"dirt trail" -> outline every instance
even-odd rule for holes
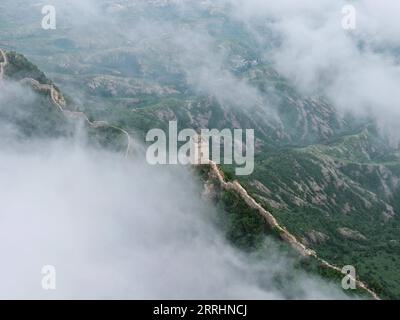
[[[236,191],[249,207],[258,210],[259,213],[264,219],[271,229],[278,230],[282,240],[286,242],[294,248],[300,254],[305,257],[315,257],[320,263],[326,267],[341,273],[341,269],[338,267],[331,264],[317,255],[316,252],[308,248],[297,240],[296,237],[279,224],[273,215],[265,209],[252,197],[248,193],[238,181],[228,182],[225,181],[223,173],[214,161],[209,160],[209,164],[211,169],[212,175],[217,178],[223,189]],[[357,286],[367,291],[375,300],[380,300],[379,296],[375,292],[368,288],[366,284],[358,280],[353,278],[349,275],[350,278],[356,282]]]
[[[86,114],[82,112],[71,111],[65,109],[66,104],[64,98],[60,92],[52,85],[46,84],[42,84],[36,80],[31,78],[24,78],[19,82],[30,85],[34,90],[42,92],[49,93],[51,98],[52,103],[57,107],[59,111],[63,113],[67,118],[84,120],[91,128],[111,128],[115,129],[119,131],[126,136],[127,140],[127,146],[125,152],[125,157],[128,157],[133,147],[133,139],[131,135],[124,129],[110,124],[106,121],[90,121]],[[8,62],[7,56],[5,52],[0,48],[0,54],[2,57],[2,61],[0,64],[0,80],[3,80],[4,76],[4,70]]]

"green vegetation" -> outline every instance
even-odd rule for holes
[[[225,231],[228,239],[236,246],[247,251],[255,250],[261,246],[263,242],[265,234],[265,224],[262,218],[256,210],[249,208],[245,202],[233,191],[224,191],[222,195],[220,207],[225,213],[222,217],[222,223],[225,227]]]
[[[52,84],[52,82],[47,78],[43,72],[39,70],[37,66],[33,64],[27,59],[22,55],[12,51],[13,52],[7,52],[8,63],[5,69],[5,75],[10,78],[14,80],[21,80],[25,78],[31,78],[36,80],[43,84]]]
[[[299,239],[305,239],[308,245],[317,252],[320,257],[340,267],[349,264],[356,267],[358,277],[384,298],[398,298],[400,294],[400,276],[397,271],[400,259],[399,233],[400,229],[399,208],[399,191],[391,187],[392,193],[387,193],[388,187],[399,177],[400,163],[393,153],[390,163],[381,160],[383,154],[390,156],[389,150],[375,147],[386,144],[381,141],[377,145],[376,136],[365,130],[356,134],[344,137],[330,144],[315,145],[304,148],[286,148],[269,155],[265,153],[264,160],[258,161],[253,176],[241,179],[253,195],[263,198],[266,203],[279,203],[281,207],[269,208],[278,221]],[[359,239],[345,236],[338,231],[344,227],[359,232],[365,239]],[[310,234],[313,230],[322,233],[326,238],[320,241],[310,240]],[[263,189],[253,183],[255,179],[268,189]]]
[[[72,136],[76,130],[74,121],[66,118],[54,105],[50,98],[49,93],[40,93],[34,92],[26,87],[21,87],[17,97],[9,101],[5,101],[5,106],[0,109],[0,120],[9,126],[13,125],[21,138],[48,138]],[[30,62],[22,55],[12,52],[7,52],[8,63],[5,70],[6,76],[10,79],[17,81],[26,78],[32,78],[43,84],[53,84],[35,65]],[[88,128],[88,142],[94,145],[116,151],[123,151],[126,147],[126,136],[121,131],[114,128],[98,128],[96,129]],[[69,97],[67,103],[73,102]]]
[[[180,128],[254,129],[256,137],[255,173],[247,177],[235,177],[233,166],[222,166],[227,180],[239,179],[253,197],[263,204],[290,232],[317,252],[319,256],[340,267],[347,264],[355,265],[359,277],[385,298],[400,298],[400,275],[398,271],[400,260],[400,189],[400,161],[398,148],[380,136],[371,119],[356,120],[348,115],[340,117],[332,106],[323,97],[309,97],[301,95],[290,81],[277,73],[268,59],[269,42],[277,40],[272,38],[263,47],[240,22],[230,20],[222,13],[182,16],[170,9],[161,7],[144,14],[151,18],[181,19],[188,29],[198,27],[197,20],[213,35],[212,52],[225,58],[221,70],[256,90],[258,101],[255,106],[245,102],[240,105],[231,106],[208,93],[197,92],[180,66],[182,62],[174,60],[175,52],[153,46],[153,42],[111,50],[99,42],[93,51],[87,48],[82,51],[66,36],[46,34],[46,42],[55,53],[51,62],[38,48],[34,57],[50,70],[52,79],[60,79],[67,94],[78,92],[84,103],[76,106],[91,118],[104,120],[136,133],[134,138],[141,139],[152,128],[166,129],[170,120],[177,120]],[[235,193],[224,191],[216,201],[220,211],[219,224],[234,245],[246,251],[260,251],[265,234],[279,236],[279,231],[265,229],[265,224],[255,210],[251,210]],[[68,124],[45,96],[35,98],[34,104],[20,102],[24,109],[32,111],[27,117],[21,117],[13,112],[1,110],[0,118],[11,120],[29,137],[37,134],[50,136],[70,133]],[[21,55],[10,52],[6,76],[16,81],[29,76],[43,83],[51,83],[40,70]],[[125,142],[121,133],[111,129],[89,130],[89,140],[102,146],[120,149]],[[114,86],[93,90],[89,88],[90,80],[100,75],[110,76],[118,80]],[[298,266],[336,280],[338,274],[307,260]],[[340,228],[347,228],[362,235],[362,240],[339,232]],[[161,90],[156,94],[151,93],[155,84],[173,91]],[[127,57],[134,61],[134,67],[125,72]],[[320,238],[311,237],[312,232],[319,234]],[[19,42],[28,40],[21,36]]]

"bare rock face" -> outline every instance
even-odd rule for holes
[[[314,244],[319,244],[329,240],[329,236],[321,232],[314,230],[312,230],[308,232],[306,236],[307,236],[307,240]]]
[[[347,239],[359,241],[364,241],[368,239],[364,236],[364,235],[359,232],[355,230],[349,229],[351,228],[341,227],[343,228],[338,228],[338,231],[340,235]]]
[[[88,80],[87,85],[89,91],[93,94],[109,96],[114,97],[134,97],[139,94],[156,95],[167,95],[179,93],[176,90],[168,87],[163,87],[157,84],[152,83],[148,83],[137,79],[126,79],[121,77],[111,76],[106,76],[96,76]]]
[[[202,194],[202,198],[209,201],[214,202],[218,197],[218,188],[212,183],[208,182],[204,184],[204,189]]]
[[[386,222],[395,217],[396,214],[393,207],[390,205],[386,204],[386,210],[382,213],[384,217],[385,221]]]

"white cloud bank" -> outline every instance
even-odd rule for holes
[[[400,4],[397,0],[376,1],[372,0],[344,1],[321,0],[317,1],[305,0],[285,0],[281,1],[263,0],[221,0],[233,4],[236,18],[244,21],[250,26],[261,21],[273,32],[279,43],[268,58],[273,60],[277,69],[306,94],[325,94],[340,111],[350,111],[358,115],[375,117],[382,127],[387,127],[395,136],[399,133],[397,124],[400,119],[400,92],[398,88],[400,81],[399,50],[400,46],[399,37],[400,23],[398,19]],[[356,29],[350,32],[342,29],[342,7],[348,3],[356,8]]]
[[[79,299],[98,298],[163,299],[222,298],[229,299],[338,298],[343,298],[343,294],[333,286],[294,270],[290,258],[281,255],[272,243],[266,246],[269,259],[257,260],[237,251],[224,241],[209,219],[213,209],[198,197],[199,186],[194,183],[191,174],[183,168],[150,167],[137,161],[122,161],[119,155],[93,150],[64,140],[51,143],[17,144],[3,146],[0,153],[0,250],[2,257],[0,268],[0,298],[23,298],[48,299],[71,298]],[[44,291],[41,287],[43,265],[55,265],[57,290]],[[277,275],[286,276],[297,275],[281,289],[273,280]]]

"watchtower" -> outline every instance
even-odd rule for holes
[[[191,153],[192,151],[191,158],[191,162],[193,165],[197,165],[208,164],[209,162],[209,139],[207,139],[203,136],[199,134],[195,134],[197,135],[192,136],[191,142],[192,140]]]

